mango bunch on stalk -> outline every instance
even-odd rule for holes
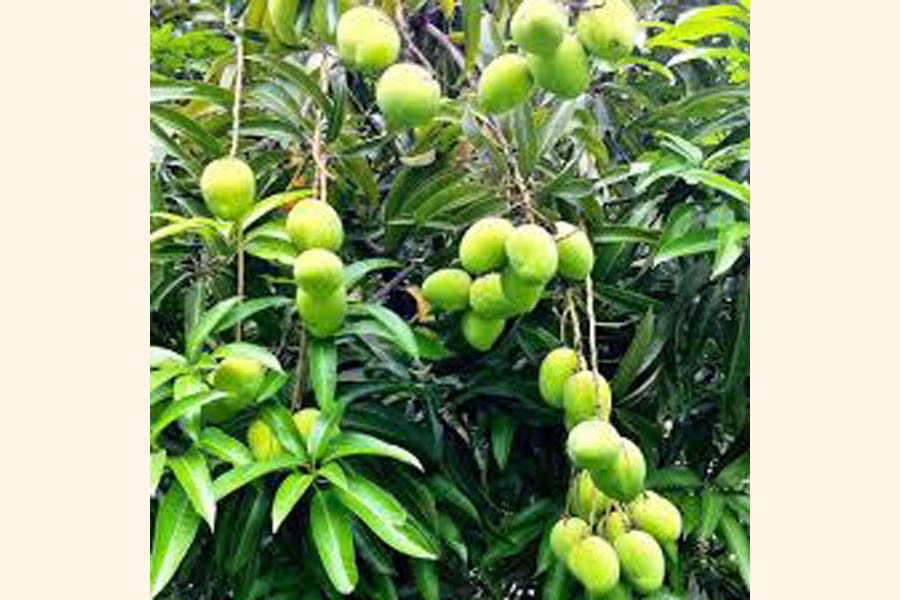
[[[506,218],[486,217],[472,224],[463,234],[459,247],[459,259],[462,268],[447,267],[428,275],[422,286],[422,296],[434,308],[448,312],[463,312],[461,323],[463,336],[472,347],[483,352],[491,349],[504,330],[507,319],[530,312],[536,307],[550,281],[558,274],[566,278],[581,281],[590,273],[594,263],[594,250],[585,232],[568,223],[556,223],[556,236],[537,224],[527,223],[516,226]]]

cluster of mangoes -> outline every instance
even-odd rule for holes
[[[570,280],[583,281],[592,270],[594,262],[593,248],[585,232],[566,222],[557,222],[555,236],[539,225],[531,223],[515,226],[509,220],[499,217],[486,217],[474,223],[465,231],[459,246],[459,257],[462,268],[442,268],[428,276],[422,284],[422,296],[433,307],[448,312],[464,311],[461,324],[464,337],[473,348],[483,352],[491,348],[504,330],[506,319],[529,312],[536,306],[549,282],[557,273]]]
[[[639,29],[636,15],[628,0],[601,0],[591,3],[578,14],[574,33],[570,30],[568,10],[554,0],[523,0],[511,18],[510,29],[512,39],[523,53],[509,52],[497,57],[484,69],[479,82],[478,94],[480,106],[489,113],[503,113],[522,103],[530,94],[535,83],[542,88],[560,97],[570,99],[576,97],[586,90],[590,82],[589,53],[606,60],[618,60],[632,51]]]
[[[394,23],[386,13],[375,7],[359,6],[350,9],[341,15],[336,32],[338,52],[345,65],[351,69],[371,74],[382,71],[376,86],[376,102],[389,123],[407,127],[419,127],[429,122],[438,112],[442,98],[440,85],[428,70],[416,64],[407,62],[395,63],[399,54],[401,43],[399,34]]]
[[[296,258],[293,267],[294,278],[297,285],[296,304],[307,331],[316,337],[322,338],[334,335],[343,325],[347,310],[347,291],[344,281],[344,264],[336,253],[342,245],[344,236],[343,225],[336,211],[326,202],[314,199],[305,199],[297,203],[288,214],[286,228],[291,241],[300,253]]]

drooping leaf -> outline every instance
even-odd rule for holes
[[[151,452],[150,457],[150,497],[154,496],[165,467],[167,454],[164,448],[155,452]]]
[[[341,432],[329,444],[327,450],[322,458],[323,462],[327,462],[350,456],[365,455],[383,456],[404,462],[424,472],[424,468],[416,456],[403,448],[386,442],[370,435],[356,432]]]
[[[272,530],[273,534],[277,531],[281,524],[304,494],[312,482],[314,477],[310,474],[302,473],[293,473],[287,476],[279,487],[276,493],[271,512]]]
[[[312,500],[310,516],[312,534],[315,546],[329,579],[337,591],[343,594],[350,594],[355,588],[358,582],[358,573],[355,559],[352,532],[349,513],[338,500],[334,492],[317,490]]]
[[[310,369],[309,374],[313,389],[320,408],[326,411],[334,410],[334,401],[337,382],[337,348],[333,338],[324,339],[312,338],[309,343],[308,352]]]
[[[249,449],[240,441],[230,436],[220,429],[213,427],[206,427],[200,433],[197,443],[198,447],[205,452],[214,456],[219,459],[237,466],[247,464],[253,461],[253,457]]]
[[[187,334],[186,349],[185,354],[190,361],[195,361],[203,344],[207,339],[219,326],[229,312],[239,303],[241,299],[237,297],[232,297],[218,303],[204,313],[202,313],[197,321]]]
[[[184,415],[209,403],[227,397],[226,393],[219,391],[206,391],[200,393],[185,397],[168,405],[162,412],[153,422],[150,429],[150,438],[152,444],[164,428]]]
[[[624,396],[640,372],[640,367],[644,364],[644,360],[653,338],[655,323],[653,309],[647,311],[636,328],[634,336],[619,364],[616,374],[611,383],[613,398]]]
[[[407,322],[390,309],[376,304],[364,303],[351,306],[351,314],[363,314],[372,317],[383,325],[392,333],[395,343],[415,360],[419,361],[419,352],[414,332]]]
[[[158,595],[165,587],[176,571],[191,545],[202,518],[193,508],[189,499],[180,486],[176,484],[169,488],[161,501],[156,518],[150,564],[151,597]]]
[[[749,537],[745,529],[733,515],[730,511],[726,511],[720,520],[719,527],[730,550],[736,557],[740,574],[748,589],[750,589],[750,544]]]
[[[295,456],[280,456],[263,462],[257,462],[236,466],[215,478],[213,487],[217,501],[254,480],[258,478],[281,469],[287,469],[299,466],[303,461]]]
[[[215,527],[216,501],[209,469],[205,459],[197,449],[192,449],[181,455],[168,457],[168,463],[176,478],[187,495],[197,513],[201,515],[208,524],[211,530]]]

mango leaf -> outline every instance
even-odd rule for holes
[[[652,229],[634,226],[620,225],[608,225],[604,224],[600,229],[598,234],[593,237],[595,243],[602,244],[608,244],[625,242],[655,244],[660,240],[660,232]]]
[[[481,514],[469,497],[466,495],[448,479],[441,475],[435,475],[428,482],[436,497],[443,502],[452,505],[474,520],[478,524],[482,523]]]
[[[214,85],[193,81],[168,79],[160,77],[156,77],[150,80],[150,104],[182,100],[198,100],[212,102],[222,107],[230,110],[233,104],[233,94],[227,89]]]
[[[290,202],[293,202],[311,196],[312,192],[308,189],[295,189],[284,192],[278,193],[263,199],[254,204],[252,208],[245,214],[241,220],[241,226],[244,231],[248,230],[251,225],[270,212]]]
[[[307,489],[313,481],[313,476],[310,474],[293,473],[287,476],[277,490],[275,496],[271,511],[272,528],[272,532],[275,533],[281,524],[304,494]]]
[[[216,478],[213,482],[213,487],[217,501],[250,482],[272,472],[299,466],[304,461],[294,456],[283,455],[263,462],[255,462],[234,467]]]
[[[200,433],[197,444],[200,449],[221,460],[232,464],[238,466],[253,462],[253,457],[249,449],[241,442],[215,427],[206,427]]]
[[[180,354],[171,350],[157,346],[150,345],[150,368],[157,368],[166,363],[173,365],[184,365],[188,361]]]
[[[291,298],[280,296],[272,296],[274,297],[255,298],[250,300],[246,300],[237,305],[231,307],[220,321],[215,325],[214,332],[219,332],[233,328],[239,322],[245,320],[257,313],[267,309],[277,307],[292,306],[295,301]]]
[[[329,444],[327,450],[322,458],[323,462],[328,462],[349,456],[364,455],[370,455],[381,456],[395,459],[415,467],[419,470],[424,472],[424,468],[416,456],[403,448],[383,441],[367,434],[355,432],[341,432]]]
[[[259,63],[285,80],[296,86],[309,96],[325,114],[332,113],[331,101],[324,95],[320,88],[318,80],[298,66],[283,59],[272,56],[257,54],[248,56],[247,60]]]
[[[619,364],[618,370],[611,384],[613,397],[621,397],[627,392],[637,376],[643,363],[646,354],[653,339],[655,323],[655,317],[651,308],[645,314],[636,328],[634,336]]]
[[[708,538],[717,528],[722,517],[725,507],[725,498],[717,492],[710,490],[703,493],[701,500],[701,517],[698,529],[698,536],[702,539]]]
[[[309,460],[303,440],[289,410],[281,405],[273,402],[261,407],[260,416],[274,434],[281,446],[290,453],[301,458],[305,463]]]
[[[711,277],[714,278],[724,274],[740,257],[743,252],[743,240],[750,236],[750,224],[743,222],[738,222],[730,225],[719,230],[718,245]]]
[[[266,348],[247,342],[234,342],[217,348],[213,353],[214,358],[240,357],[254,360],[260,363],[269,369],[279,373],[285,373],[277,357]]]
[[[696,166],[703,160],[703,150],[689,141],[677,135],[659,129],[655,133],[660,140],[660,146],[678,154],[689,163]]]
[[[152,117],[159,121],[165,122],[169,126],[180,132],[183,136],[199,146],[205,152],[207,160],[212,160],[225,154],[222,146],[218,139],[202,125],[182,112],[159,104],[151,105],[150,112]]]
[[[499,412],[491,421],[491,448],[495,459],[501,470],[505,469],[509,456],[516,428],[516,423],[509,416]]]
[[[252,501],[249,507],[243,506],[240,521],[234,531],[235,536],[231,555],[228,564],[228,571],[232,574],[238,573],[247,566],[250,561],[259,553],[261,539],[264,531],[268,504],[268,494],[265,486],[259,486],[254,489]]]
[[[382,324],[393,334],[395,344],[415,360],[419,361],[419,353],[414,332],[406,321],[391,310],[376,304],[362,303],[351,306],[350,313],[370,316]]]
[[[325,339],[312,338],[308,348],[310,371],[309,375],[318,404],[321,409],[329,411],[334,409],[334,401],[337,382],[337,348],[333,338]]]
[[[749,452],[744,453],[722,469],[715,479],[716,483],[724,487],[735,487],[747,480],[750,474],[750,459]]]
[[[695,488],[703,486],[703,479],[695,472],[685,468],[679,467],[670,467],[672,468],[658,469],[650,472],[647,476],[646,483],[646,487],[658,490],[672,489]]]
[[[483,11],[482,0],[462,0],[462,19],[464,34],[465,60],[465,71],[468,73],[475,66],[480,49],[481,19]]]
[[[348,485],[347,476],[340,464],[334,462],[321,466],[315,474],[322,477],[335,486],[340,489],[346,489]]]
[[[367,275],[371,272],[378,270],[401,267],[402,263],[392,259],[382,258],[371,258],[358,261],[346,266],[344,270],[344,282],[347,289],[351,288],[363,279]]]
[[[722,517],[719,524],[719,528],[730,550],[735,556],[737,560],[739,571],[749,591],[750,588],[750,543],[748,533],[729,510]]]
[[[317,490],[312,501],[310,515],[312,536],[318,553],[330,581],[341,594],[351,594],[358,583],[358,574],[354,552],[352,532],[349,514],[335,496],[334,492]]]
[[[220,391],[206,391],[183,398],[173,402],[167,406],[151,425],[150,432],[150,439],[152,444],[165,427],[189,412],[213,401],[225,398],[227,394]]]
[[[150,497],[154,496],[165,467],[167,454],[165,449],[150,453]]]
[[[150,235],[149,242],[152,245],[168,238],[184,233],[193,231],[199,233],[206,231],[217,231],[214,222],[209,219],[201,217],[196,217],[177,221],[154,230]]]
[[[215,525],[216,503],[211,476],[206,461],[197,449],[192,448],[182,455],[169,457],[168,463],[176,478],[189,498],[196,512],[202,516],[212,531]]]
[[[173,576],[191,545],[196,534],[201,518],[193,508],[187,496],[179,485],[175,484],[167,490],[160,503],[154,527],[154,534],[150,565],[151,597],[155,597],[166,585]]]
[[[420,596],[423,600],[440,600],[440,582],[435,562],[430,560],[410,559],[410,565],[418,592]]]
[[[747,185],[734,181],[723,175],[702,169],[689,169],[684,171],[679,172],[678,176],[685,180],[688,184],[694,184],[699,183],[717,190],[748,204],[750,203],[750,190]]]
[[[656,264],[678,257],[700,254],[716,250],[718,247],[718,239],[719,231],[716,229],[703,229],[705,230],[688,232],[682,236],[670,241],[664,242],[660,245],[655,257]]]
[[[185,353],[188,359],[193,363],[197,358],[200,350],[203,344],[210,335],[215,331],[226,316],[241,300],[239,297],[232,297],[218,303],[208,310],[201,314],[197,321],[188,332],[186,338],[186,349]]]

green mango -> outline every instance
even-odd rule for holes
[[[501,282],[504,295],[508,300],[512,306],[515,314],[522,314],[533,311],[543,294],[545,288],[544,284],[533,284],[523,280],[509,265],[503,269],[501,276]]]
[[[346,287],[342,284],[327,296],[314,296],[309,294],[301,287],[297,288],[296,302],[298,310],[306,328],[314,337],[321,338],[331,337],[341,329],[347,312]]]
[[[682,518],[679,510],[672,502],[655,492],[647,490],[628,504],[627,511],[632,520],[638,528],[650,534],[661,543],[674,542],[680,537],[682,530]]]
[[[587,56],[581,43],[575,35],[568,34],[564,37],[562,41],[553,52],[545,55],[533,54],[528,55],[528,64],[536,82],[539,86],[562,98],[569,99],[575,98],[588,89],[590,81],[590,67]]]
[[[558,252],[552,236],[543,228],[535,224],[526,224],[518,227],[509,234],[505,242],[505,250],[510,266],[523,281],[533,284],[546,284],[555,274],[558,267]]]
[[[509,53],[498,56],[483,71],[478,84],[478,101],[482,109],[489,113],[497,114],[506,112],[519,105],[527,99],[533,86],[533,77],[525,58],[515,53]]]
[[[602,523],[603,536],[611,543],[614,543],[619,536],[627,532],[631,529],[631,521],[628,516],[624,511],[616,510],[607,514]]]
[[[514,230],[514,226],[506,219],[497,217],[486,217],[472,224],[466,231],[461,240],[459,248],[459,257],[465,270],[474,275],[478,275],[501,268],[506,263],[506,256],[504,247],[507,236]]]
[[[470,310],[465,313],[462,320],[462,326],[463,334],[468,343],[474,348],[480,351],[484,352],[490,349],[503,332],[505,325],[505,320],[483,317]]]
[[[257,461],[265,461],[276,457],[284,453],[284,450],[274,434],[265,422],[258,418],[252,422],[247,431],[247,440],[252,454]]]
[[[567,427],[572,428],[580,422],[596,417],[608,422],[611,411],[611,391],[609,385],[603,376],[589,370],[582,370],[569,377],[563,385],[563,405],[565,410]]]
[[[422,295],[433,307],[450,312],[462,310],[469,306],[470,289],[472,282],[470,275],[462,269],[445,268],[434,272],[425,279],[422,286]]]
[[[503,291],[500,273],[490,273],[474,280],[470,288],[469,297],[469,303],[473,311],[482,317],[493,319],[504,319],[515,313],[516,308],[506,297]]]
[[[574,374],[578,367],[578,355],[573,349],[566,347],[561,347],[553,350],[547,354],[540,365],[539,376],[539,387],[541,396],[547,404],[559,408],[563,406],[563,387],[566,380]]]
[[[571,497],[572,505],[572,513],[593,524],[609,507],[612,502],[594,483],[590,474],[587,470],[581,470],[573,483],[574,491]]]
[[[605,0],[595,8],[582,11],[579,15],[576,25],[577,35],[583,45],[594,55],[609,60],[617,60],[623,58],[631,53],[640,30],[637,16],[627,0]]]
[[[644,594],[652,593],[661,587],[665,576],[665,562],[662,550],[654,538],[647,533],[637,530],[633,530],[619,536],[614,543],[615,550],[622,570],[626,578],[636,590]]]
[[[583,281],[592,272],[595,260],[595,255],[592,243],[584,231],[567,222],[560,221],[556,223],[557,233],[556,241],[559,258],[559,264],[558,271],[561,276],[572,281]]]
[[[593,535],[587,537],[576,543],[569,552],[566,562],[568,569],[576,579],[583,584],[591,594],[599,595],[607,593],[618,583],[620,575],[619,561],[616,552],[610,544],[599,536]]]
[[[201,176],[200,183],[201,193],[207,207],[217,218],[230,221],[236,220],[243,216],[253,205],[255,201],[256,187],[254,173],[247,163],[239,159],[230,157],[215,160],[206,165]]]
[[[633,499],[643,490],[646,473],[646,464],[642,453],[639,447],[629,440],[623,437],[621,441],[621,447],[616,459],[608,469],[591,471],[592,478],[599,489],[606,495],[623,502],[627,502]]]
[[[510,22],[511,37],[521,48],[530,53],[543,54],[552,53],[560,43],[568,27],[568,15],[564,8],[552,0],[525,0],[517,8]]]
[[[380,76],[376,88],[376,103],[389,122],[407,127],[419,127],[431,121],[440,109],[441,95],[440,85],[428,71],[422,67],[411,63],[399,63],[391,66]]]
[[[320,248],[334,252],[338,251],[343,243],[344,233],[341,220],[336,211],[326,202],[314,199],[305,199],[297,203],[291,210],[287,217],[286,226],[287,233],[297,249],[303,251],[314,248]]]
[[[401,45],[399,34],[391,18],[380,9],[366,6],[359,6],[346,11],[339,19],[336,32],[338,51],[341,58],[349,68],[370,72],[382,70],[394,63],[397,59]]]
[[[567,442],[567,452],[571,461],[576,467],[586,469],[605,469],[612,465],[619,453],[621,439],[615,428],[609,423],[598,418],[594,418],[579,423],[569,431]]]
[[[569,552],[574,545],[591,533],[591,527],[583,519],[576,517],[562,518],[553,527],[550,534],[550,547],[555,556],[560,560],[565,560]]]
[[[340,258],[329,250],[318,248],[314,248],[304,251],[295,259],[293,270],[295,282],[309,294],[313,296],[327,296],[334,292],[344,281],[344,267]]]

